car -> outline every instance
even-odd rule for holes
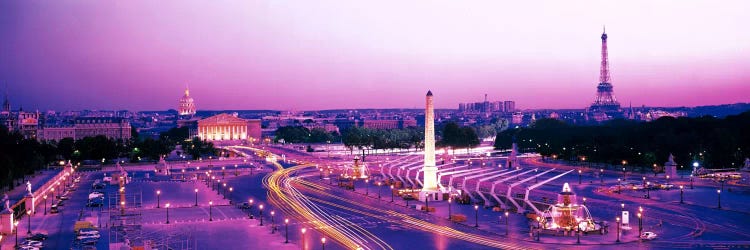
[[[37,233],[30,236],[26,237],[27,240],[39,241],[43,241],[47,239],[48,236],[45,234],[41,233]]]
[[[94,239],[98,240],[101,236],[98,234],[91,234],[89,235],[81,235],[76,237],[76,239],[83,241],[83,240],[90,239]]]
[[[19,244],[25,246],[30,246],[38,248],[42,248],[43,247],[43,243],[39,241],[31,240],[25,240]]]
[[[652,240],[656,238],[657,236],[658,235],[652,232],[642,232],[639,238],[641,239],[648,240]]]
[[[247,209],[251,208],[251,206],[248,202],[244,202],[241,206],[241,209]]]
[[[50,209],[50,213],[58,213],[59,211],[58,205],[54,204],[53,204]]]
[[[41,249],[37,247],[22,245],[20,245],[16,247],[16,249],[23,250],[37,250]]]
[[[80,243],[86,245],[92,245],[97,243],[98,241],[98,239],[92,238],[88,238],[80,240]]]

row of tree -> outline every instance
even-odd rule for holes
[[[130,140],[126,141],[111,139],[102,135],[75,140],[66,137],[58,142],[40,142],[34,139],[26,139],[18,132],[11,132],[7,128],[0,126],[0,177],[0,186],[11,186],[14,180],[24,177],[61,160],[70,160],[74,163],[82,162],[86,160],[93,160],[97,161],[124,158],[128,158],[132,162],[147,160],[158,160],[162,155],[166,155],[173,151],[177,145],[182,145],[184,153],[194,159],[206,155],[216,155],[217,151],[212,143],[195,138],[187,140],[189,133],[188,128],[174,128],[160,134],[159,139],[147,138],[140,138],[136,135]]]
[[[618,120],[595,126],[575,126],[553,119],[539,119],[529,128],[512,129],[499,133],[496,138],[495,147],[499,149],[508,149],[515,140],[521,150],[537,152],[546,157],[554,157],[567,160],[604,163],[622,165],[626,167],[662,165],[666,162],[669,155],[673,154],[678,165],[689,167],[695,162],[710,168],[726,168],[739,167],[750,154],[750,111],[739,114],[721,119],[707,116],[696,118],[679,117],[681,118],[663,117],[652,122],[641,122]]]
[[[341,137],[338,133],[334,131],[329,133],[325,129],[321,128],[317,128],[309,129],[305,127],[301,126],[284,126],[278,128],[275,133],[274,142],[295,143],[328,143],[332,142],[339,141]]]

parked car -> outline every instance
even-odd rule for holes
[[[31,240],[25,240],[19,244],[25,246],[30,246],[38,248],[42,248],[43,247],[43,243],[39,241]]]
[[[640,238],[646,240],[652,240],[656,238],[657,236],[658,235],[652,232],[643,232],[642,234],[641,232]]]
[[[81,235],[76,237],[76,239],[81,240],[92,239],[96,239],[98,240],[101,236],[98,234],[88,234],[84,235]]]
[[[54,214],[59,212],[59,209],[57,204],[53,204],[50,208],[50,213]]]
[[[23,250],[37,250],[41,249],[37,247],[22,245],[20,245],[16,247],[16,249]]]
[[[30,236],[26,237],[27,240],[39,241],[43,241],[47,239],[48,236],[45,234],[41,233],[37,233]]]

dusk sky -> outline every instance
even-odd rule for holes
[[[187,85],[199,109],[263,109],[296,110],[352,108],[423,108],[426,90],[432,89],[438,108],[456,108],[459,102],[481,101],[486,92],[491,100],[515,100],[518,108],[584,108],[594,100],[599,71],[602,25],[606,25],[614,93],[623,106],[682,106],[750,102],[750,14],[750,1],[368,1],[134,1],[64,0],[48,1],[0,0],[0,89],[7,85],[13,109],[39,110],[100,109],[160,110],[174,108]]]

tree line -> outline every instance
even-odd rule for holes
[[[185,154],[195,159],[203,155],[216,155],[217,152],[212,143],[203,141],[196,137],[191,140],[186,140],[189,135],[188,128],[173,128],[160,134],[159,138],[141,138],[135,133],[131,140],[126,141],[107,138],[102,135],[75,140],[66,137],[58,142],[40,142],[34,139],[26,139],[17,131],[11,131],[0,125],[0,187],[12,187],[14,180],[21,179],[59,161],[71,161],[75,164],[88,160],[99,161],[126,158],[133,162],[145,160],[158,160],[161,155],[167,155],[175,149],[176,145],[181,144]]]
[[[669,155],[673,154],[678,165],[687,168],[695,162],[709,168],[736,168],[741,166],[744,159],[750,155],[750,111],[720,119],[708,116],[694,118],[682,117],[663,117],[651,122],[643,122],[620,120],[614,120],[600,125],[588,126],[577,126],[553,119],[540,119],[528,128],[510,129],[498,134],[495,143],[496,149],[508,149],[513,141],[517,142],[520,150],[539,152],[542,156],[574,161],[596,162],[619,165],[628,168],[657,166],[657,169],[667,161]]]

